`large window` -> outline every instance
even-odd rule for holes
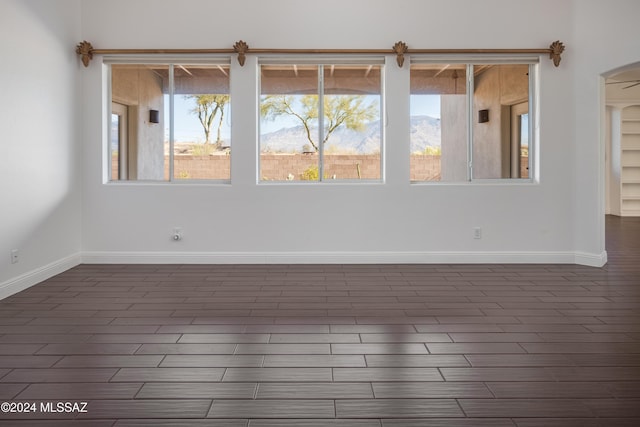
[[[109,181],[137,180],[156,181],[216,180],[230,181],[230,121],[229,60],[213,64],[191,63],[187,62],[164,64],[151,63],[133,64],[114,63],[110,64],[111,76],[111,118],[109,152],[110,164]]]
[[[510,179],[531,180],[533,167],[533,125],[534,85],[535,61],[520,63],[491,62],[470,64],[466,63],[436,63],[423,59],[412,59],[410,74],[411,168],[410,177],[413,182],[427,181],[460,182],[473,180]]]
[[[293,63],[278,63],[263,61],[260,66],[260,162],[259,173],[260,181],[380,181],[382,177],[382,135],[381,116],[383,107],[382,98],[382,62],[325,64]]]
[[[250,113],[258,115],[257,144],[257,181],[261,183],[314,182],[381,183],[385,181],[385,57],[373,55],[279,55],[262,57],[244,66],[253,68],[252,73],[240,73],[238,79],[258,78],[258,89],[253,100],[242,96],[243,105],[236,105],[239,124],[248,122]],[[461,183],[476,181],[529,183],[536,181],[537,115],[537,72],[539,57],[526,55],[494,56],[478,55],[471,57],[410,55],[409,89],[387,94],[392,106],[409,102],[409,176],[412,183],[428,182]],[[230,57],[203,58],[198,56],[144,57],[130,58],[112,55],[104,59],[109,71],[108,129],[107,158],[104,163],[108,181],[187,182],[231,182],[231,136]],[[400,88],[399,83],[406,82],[406,73],[393,73],[393,87]],[[405,151],[408,145],[394,142],[388,149]],[[254,146],[250,137],[242,143]]]

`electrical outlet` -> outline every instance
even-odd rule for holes
[[[18,263],[19,259],[19,253],[18,249],[12,249],[10,255],[11,253],[11,263],[13,264]]]
[[[183,240],[182,239],[182,229],[179,227],[174,227],[172,236],[172,240],[177,241]]]
[[[481,239],[482,237],[482,229],[479,227],[475,227],[473,230],[473,238],[476,239]]]

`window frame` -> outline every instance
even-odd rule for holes
[[[103,152],[105,152],[103,166],[103,183],[109,185],[186,185],[190,184],[199,185],[231,185],[231,170],[229,179],[175,179],[174,174],[174,150],[175,138],[174,101],[175,93],[174,66],[186,65],[201,66],[228,66],[230,71],[233,56],[225,54],[187,54],[177,55],[145,54],[135,55],[122,54],[118,55],[104,55],[102,60],[104,89],[104,107],[106,111],[102,118],[106,129],[104,137]],[[113,101],[112,70],[112,65],[160,65],[167,66],[168,73],[169,101],[169,108],[170,116],[167,120],[169,129],[169,178],[160,180],[144,179],[112,179],[111,158],[112,153],[111,148],[111,118],[113,113],[112,108]],[[231,78],[229,77],[229,94],[231,98]],[[129,126],[133,124],[128,120]]]
[[[386,184],[385,162],[386,154],[386,96],[385,92],[386,84],[386,68],[390,62],[386,55],[377,55],[347,54],[338,56],[317,54],[291,55],[262,55],[257,58],[256,64],[256,77],[258,82],[256,94],[256,106],[258,118],[257,125],[256,158],[256,185],[341,185],[345,184],[374,185]],[[263,180],[261,176],[261,124],[260,111],[262,92],[262,65],[313,65],[318,67],[318,136],[323,136],[324,108],[324,67],[333,65],[337,66],[344,65],[370,65],[379,66],[380,72],[380,109],[378,117],[380,124],[380,178],[362,180],[356,179],[323,179],[324,171],[324,144],[320,143],[318,153],[318,181],[294,180]]]
[[[446,181],[410,180],[410,185],[470,185],[489,184],[512,185],[525,185],[538,184],[540,180],[538,163],[539,139],[539,79],[541,56],[537,55],[477,55],[467,56],[455,55],[451,56],[420,54],[409,55],[409,75],[413,64],[466,64],[466,95],[467,135],[466,139],[467,151],[467,179],[463,181]],[[528,178],[474,178],[473,172],[474,124],[477,119],[474,114],[474,97],[475,81],[473,69],[477,65],[528,65],[528,95],[527,100],[529,107],[528,128],[528,147],[529,155],[528,160],[529,174]],[[412,120],[410,108],[408,120]],[[412,92],[409,90],[409,98]]]

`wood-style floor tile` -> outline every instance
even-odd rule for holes
[[[335,404],[336,410],[336,417],[341,418],[420,418],[443,417],[463,417],[464,414],[454,399],[362,399],[360,400],[336,400]]]
[[[178,334],[98,334],[90,337],[87,341],[89,343],[175,343],[182,337]]]
[[[56,368],[75,368],[104,367],[157,367],[164,358],[160,355],[152,355],[148,356],[142,355],[88,355],[84,356],[63,356],[55,365]]]
[[[0,356],[0,368],[46,368],[51,367],[59,361],[63,357],[59,356],[41,356],[19,355],[14,355],[10,356]]]
[[[551,381],[555,379],[553,372],[550,368],[516,367],[470,367],[466,368],[441,368],[440,371],[446,381],[476,381],[480,382],[493,381]]]
[[[30,385],[16,397],[21,400],[44,399],[58,400],[63,399],[67,400],[122,399],[133,399],[143,385],[142,383],[108,383],[104,382],[82,383],[66,383],[58,382],[56,383],[38,383]]]
[[[303,382],[326,381],[332,381],[332,375],[331,368],[228,368],[224,375],[223,382],[265,382],[269,381],[276,382]]]
[[[230,383],[208,382],[179,382],[167,383],[157,382],[153,383],[149,382],[144,384],[135,397],[139,399],[241,399],[253,399],[257,385],[256,383]]]
[[[427,350],[424,344],[412,343],[403,344],[397,343],[365,343],[361,344],[331,344],[331,353],[334,354],[427,354]]]
[[[80,420],[68,419],[64,420],[46,419],[39,420],[37,419],[26,419],[5,421],[0,418],[0,427],[17,427],[15,426],[24,427],[113,427],[115,420]],[[49,415],[48,418],[53,418],[57,415]],[[38,414],[44,418],[47,418],[42,414]],[[71,417],[72,413],[68,416]]]
[[[475,367],[526,367],[563,366],[575,366],[577,363],[569,356],[562,354],[471,354],[465,356],[471,365]]]
[[[220,381],[225,372],[223,368],[161,368],[122,368],[112,377],[111,382],[203,382]]]
[[[119,420],[111,427],[147,427],[151,426],[158,427],[237,427],[247,427],[249,420],[245,419],[236,419],[214,420],[209,419],[205,420],[201,419],[164,419],[150,418],[148,419],[139,419]]]
[[[400,382],[423,381],[443,381],[438,369],[432,368],[408,367],[385,367],[383,368],[333,368],[333,375],[334,381],[351,381],[356,382],[391,381]]]
[[[498,399],[521,398],[529,399],[532,398],[557,398],[561,399],[572,398],[611,398],[613,394],[609,387],[602,383],[592,382],[564,382],[550,381],[546,382],[524,381],[522,382],[515,381],[511,382],[487,382],[486,385]]]
[[[78,383],[87,382],[108,382],[116,373],[118,369],[94,368],[96,369],[73,368],[71,369],[15,369],[0,379],[1,383],[57,383],[74,382]]]
[[[16,343],[37,344],[41,343],[45,344],[52,343],[80,343],[87,342],[92,336],[88,334],[48,334],[44,335],[40,334],[8,334],[0,337],[0,343]]]
[[[121,355],[134,354],[140,347],[140,343],[124,344],[115,343],[103,344],[95,344],[85,343],[81,344],[73,343],[68,344],[48,344],[37,351],[37,355]]]
[[[204,355],[209,354],[233,354],[236,348],[236,344],[227,344],[142,344],[136,352],[136,354],[145,354],[149,355],[158,354],[171,354],[175,355],[192,354],[200,354]]]
[[[382,427],[423,427],[427,426],[432,427],[514,427],[514,423],[510,419],[488,418],[445,418],[441,419],[433,418],[429,418],[428,420],[422,419],[382,419]]]
[[[23,390],[28,386],[25,384],[2,384],[0,387],[0,399],[8,401],[12,400],[16,396]]]
[[[315,354],[330,354],[330,344],[238,344],[234,354],[296,354],[300,355]]]
[[[435,354],[504,354],[525,353],[525,349],[517,343],[484,343],[481,342],[477,343],[427,343],[426,345],[430,353]]]
[[[591,427],[636,427],[640,419],[640,218],[606,217],[608,264],[601,268],[572,265],[418,265],[80,265],[0,302],[0,399],[27,401],[89,400],[89,414],[0,414],[0,426],[92,427],[191,426],[224,427],[439,427]]]
[[[249,418],[298,418],[302,419],[307,418],[335,418],[334,402],[331,400],[214,400],[207,416],[209,418],[235,418],[239,415]]]
[[[640,354],[640,342],[636,343],[596,343],[574,342],[565,343],[563,342],[555,343],[521,343],[521,346],[529,353],[565,353],[569,354],[574,353],[607,353],[614,354],[627,353]]]
[[[619,424],[620,420],[608,419],[606,420],[606,424],[601,424],[600,420],[591,418],[516,418],[514,421],[517,427],[636,427],[636,424]]]
[[[252,334],[248,333],[238,334],[210,333],[198,333],[194,334],[190,333],[186,333],[181,336],[177,342],[182,343],[265,343],[269,342],[269,334]]]
[[[299,367],[355,367],[359,368],[367,366],[364,355],[304,355],[304,358],[297,355],[265,355],[264,360],[263,367],[286,367],[290,368]]]
[[[454,342],[459,343],[465,343],[488,342],[492,343],[509,342],[515,343],[520,342],[541,342],[546,340],[539,334],[533,333],[484,333],[450,333],[449,335]]]
[[[379,420],[360,420],[338,419],[305,420],[303,419],[291,419],[257,420],[249,420],[249,427],[380,427],[381,425]]]
[[[365,355],[367,367],[396,367],[400,368],[411,367],[458,367],[471,366],[464,355],[440,355],[396,354],[374,355]]]
[[[559,417],[574,418],[591,417],[595,415],[581,400],[575,399],[462,399],[457,400],[467,416],[472,417],[505,417],[509,418],[520,417],[543,417],[554,418]]]
[[[87,409],[88,413],[80,413],[77,418],[81,419],[85,418],[98,419],[138,418],[145,419],[151,416],[155,418],[166,418],[185,419],[196,418],[200,419],[205,417],[211,404],[211,399],[146,399],[144,400],[91,400],[88,404]]]
[[[348,334],[344,333],[338,334],[313,334],[309,333],[305,334],[297,334],[290,333],[286,334],[271,334],[271,338],[269,339],[269,343],[276,343],[274,344],[283,343],[361,343],[359,334]]]
[[[258,399],[360,399],[373,398],[374,396],[370,383],[340,383],[330,382],[328,383],[263,383],[259,384],[256,397]]]
[[[44,344],[19,344],[21,345],[13,344],[0,344],[0,355],[30,355],[34,354],[45,346]]]
[[[216,367],[220,368],[233,367],[259,367],[263,365],[264,356],[260,355],[209,355],[205,354],[183,355],[166,355],[159,366],[162,367],[190,367],[205,368]]]
[[[411,342],[415,343],[438,342],[451,342],[452,340],[449,335],[442,333],[412,333],[408,334],[398,333],[385,333],[381,334],[359,334],[363,343],[400,343]]]
[[[493,398],[492,392],[481,382],[382,382],[380,383],[376,382],[372,384],[375,397],[381,399],[392,399],[396,398],[407,399],[426,399],[437,398],[441,399],[462,398]]]

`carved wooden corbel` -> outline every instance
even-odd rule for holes
[[[85,67],[89,67],[88,66],[93,57],[94,48],[90,43],[86,41],[82,41],[77,45],[76,49],[76,53],[81,56],[82,63]]]
[[[238,54],[238,61],[240,65],[240,66],[244,66],[246,58],[246,54],[248,51],[249,47],[247,43],[242,40],[241,40],[237,42],[236,42],[233,47],[235,52]]]
[[[397,63],[399,67],[403,67],[404,61],[404,54],[408,52],[408,48],[407,44],[401,41],[398,41],[393,47],[393,51],[397,56]]]
[[[561,54],[565,51],[565,47],[563,43],[559,41],[554,41],[550,46],[550,59],[552,59],[555,66],[558,67],[561,61]]]

